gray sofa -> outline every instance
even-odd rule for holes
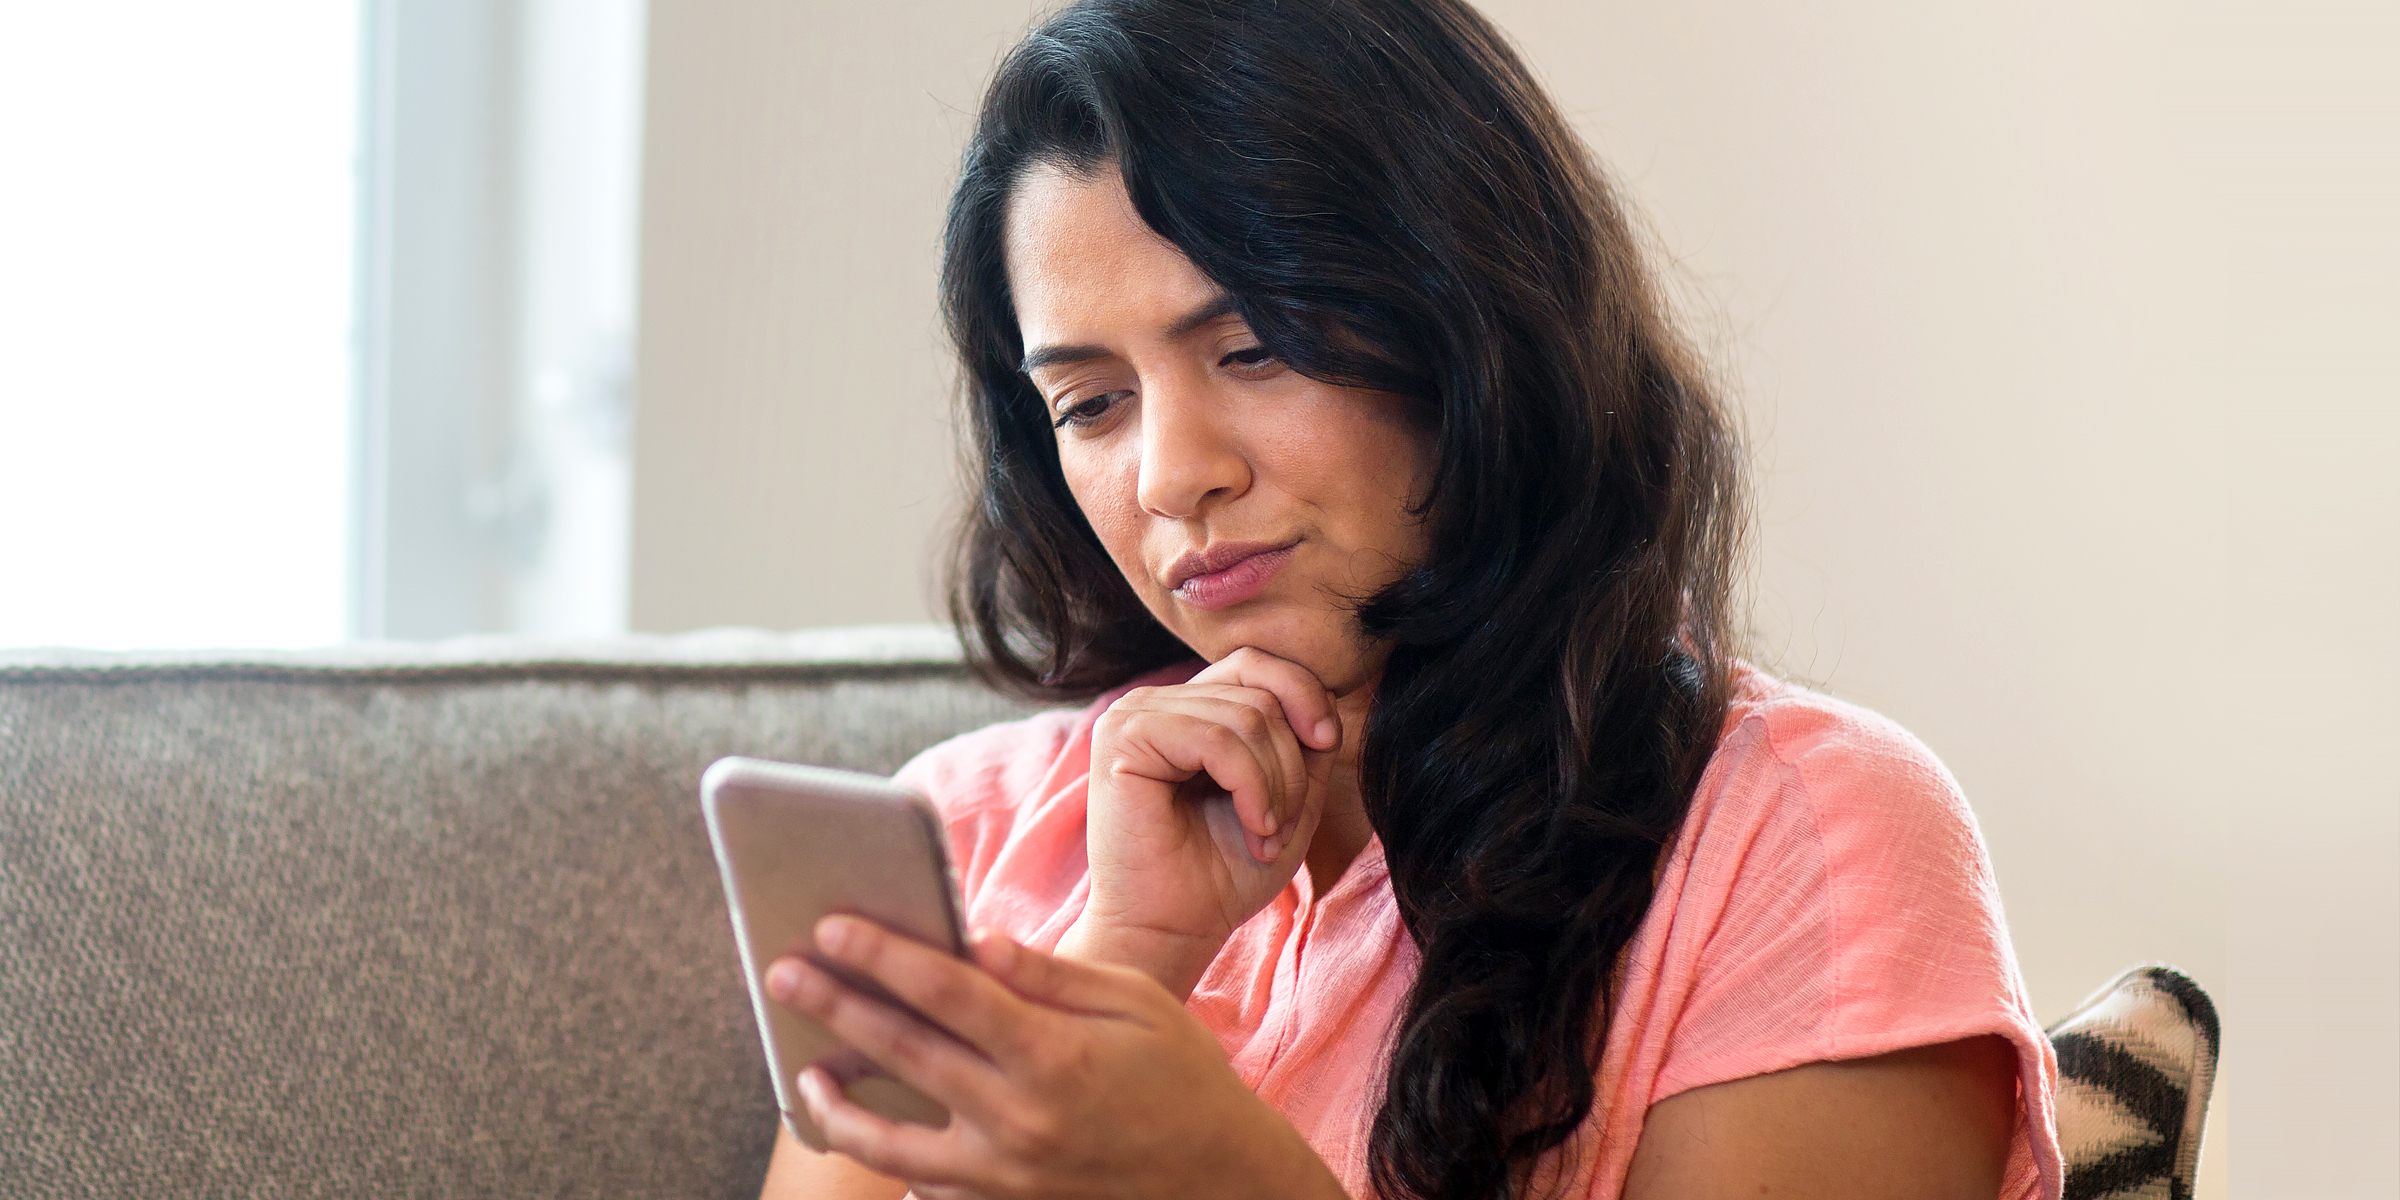
[[[695,788],[704,765],[729,752],[888,771],[926,744],[1022,711],[965,679],[946,636],[921,627],[777,635],[731,632],[561,647],[492,640],[287,655],[130,656],[43,652],[0,655],[0,1171],[0,1197],[162,1196],[755,1197],[776,1121]]]
[[[921,626],[774,635],[735,631],[571,646],[475,641],[278,655],[0,654],[0,1200],[94,1196],[755,1197],[776,1122],[696,796],[702,768],[729,753],[887,771],[942,737],[1023,712],[965,679],[947,635]],[[2115,979],[2051,1031],[2062,1073],[2058,1112],[2069,1199],[2190,1197],[2219,1044],[2207,995],[2177,971],[2147,966]]]

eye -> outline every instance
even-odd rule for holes
[[[1277,361],[1275,356],[1262,345],[1228,352],[1220,361],[1220,366],[1234,366],[1254,368],[1266,365]]]
[[[1090,425],[1105,416],[1119,399],[1129,394],[1123,391],[1115,391],[1093,396],[1069,405],[1060,410],[1053,423],[1055,429],[1062,429],[1072,426],[1080,427]]]

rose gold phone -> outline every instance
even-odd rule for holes
[[[807,1065],[824,1065],[855,1103],[890,1118],[938,1127],[948,1124],[949,1111],[939,1103],[881,1071],[819,1024],[774,1002],[765,991],[763,973],[778,957],[799,953],[856,987],[906,1011],[907,1007],[872,982],[824,961],[814,950],[813,927],[824,916],[840,911],[865,916],[901,934],[965,958],[966,947],[941,824],[927,801],[879,776],[729,756],[711,765],[701,782],[703,804],[776,1094],[787,1127],[803,1144],[822,1151],[825,1141],[807,1114],[794,1080]]]

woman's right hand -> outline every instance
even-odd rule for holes
[[[1134,689],[1099,718],[1093,737],[1086,834],[1092,884],[1086,909],[1058,948],[1061,955],[1140,968],[1179,997],[1186,996],[1232,932],[1282,890],[1302,863],[1322,812],[1328,780],[1344,735],[1332,696],[1306,668],[1253,648],[1242,648],[1180,685]]]

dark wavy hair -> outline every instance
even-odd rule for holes
[[[1266,349],[1309,377],[1394,393],[1422,407],[1438,456],[1424,509],[1429,556],[1355,610],[1362,631],[1390,647],[1363,745],[1362,782],[1400,912],[1422,960],[1396,1030],[1369,1153],[1381,1194],[1457,1200],[1524,1193],[1592,1110],[1617,961],[1652,902],[1654,865],[1679,828],[1725,715],[1734,647],[1729,598],[1743,525],[1739,450],[1705,373],[1672,328],[1625,219],[1597,167],[1499,31],[1459,0],[1087,0],[1048,18],[1008,54],[989,87],[949,210],[943,276],[945,313],[961,359],[972,497],[953,558],[952,610],[976,668],[1005,689],[1057,699],[1092,695],[1193,653],[1152,618],[1109,558],[1066,487],[1040,397],[1026,377],[1003,250],[1010,192],[1033,164],[1120,173],[1139,215],[1228,293]]]

